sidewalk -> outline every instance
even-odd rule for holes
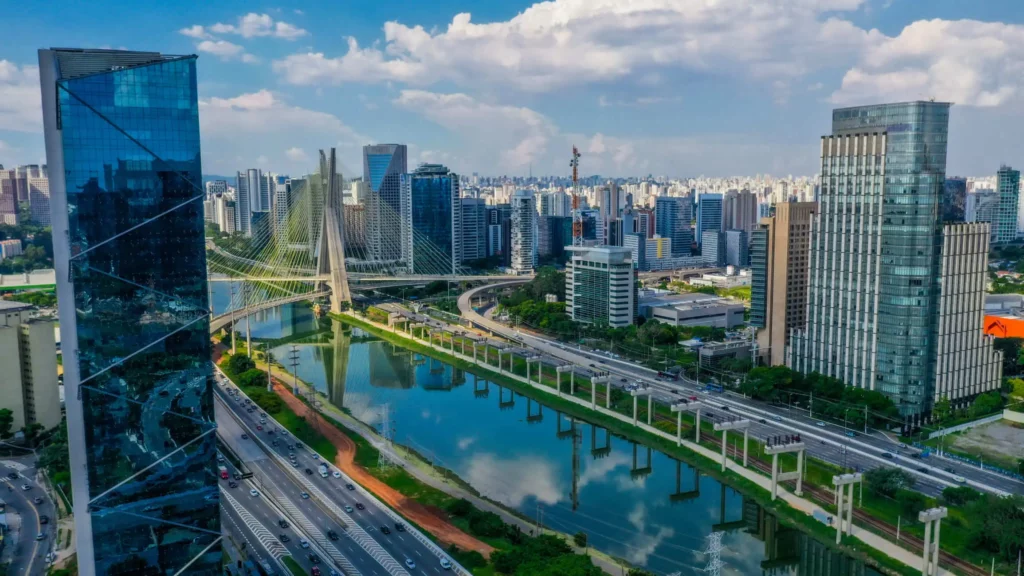
[[[851,537],[855,538],[874,549],[912,568],[918,568],[921,564],[921,558],[918,554],[897,545],[863,528],[855,526],[851,532]],[[473,358],[413,337],[364,317],[357,316],[350,312],[340,314],[370,324],[379,329],[420,345],[429,347],[439,352],[473,364]],[[832,514],[808,500],[780,488],[778,497],[792,508],[810,516],[818,511],[820,517],[827,517]],[[768,492],[771,487],[771,480],[751,469],[745,467],[729,459],[727,466],[731,471]],[[598,405],[593,409],[589,401],[559,393],[558,398],[615,419],[632,426],[632,419]],[[694,443],[683,438],[678,444],[716,463],[721,459],[719,453]],[[550,396],[556,397],[555,390],[501,370],[502,375]],[[677,444],[676,436],[640,422],[636,424],[637,428]],[[951,571],[941,568],[937,571],[941,575],[953,575]],[[495,372],[495,367],[485,364],[483,368]]]

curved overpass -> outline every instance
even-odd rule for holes
[[[309,293],[297,294],[252,305],[242,309],[229,312],[211,318],[210,325],[210,332],[213,333],[218,331],[231,324],[233,318],[238,321],[253,313],[272,308],[280,305],[307,300],[329,294],[329,291],[318,291]]]

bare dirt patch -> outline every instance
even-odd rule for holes
[[[974,454],[980,454],[987,458],[1004,461],[1011,460],[1024,459],[1024,427],[1015,426],[1010,423],[999,421],[973,428],[956,436],[952,446],[958,450]]]

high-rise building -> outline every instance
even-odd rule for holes
[[[14,239],[0,240],[0,260],[11,258],[22,254],[23,252],[21,239]]]
[[[65,398],[79,574],[219,574],[222,569],[213,391],[204,226],[196,57],[114,50],[46,49],[39,51],[45,146],[50,172],[51,214],[64,370]]]
[[[32,306],[15,302],[0,300],[0,366],[4,366],[4,374],[0,381],[0,398],[4,399],[3,407],[12,410],[13,420],[12,430],[16,431],[33,424],[38,424],[48,431],[60,424],[62,417],[60,408],[54,323],[53,318],[35,317]]]
[[[235,217],[235,229],[248,237],[252,237],[255,231],[253,227],[253,213],[263,212],[259,208],[260,185],[263,180],[260,169],[249,169],[244,172],[238,172],[236,176]]]
[[[365,205],[368,196],[369,188],[369,183],[360,179],[351,181],[349,192],[343,197],[343,203],[348,204],[360,204]]]
[[[749,246],[746,232],[742,230],[728,230],[724,232],[725,242],[725,264],[738,267],[745,267],[749,266]]]
[[[943,187],[943,221],[949,223],[964,222],[966,218],[967,181],[966,178],[954,177],[945,179]]]
[[[724,195],[722,207],[722,215],[723,229],[742,230],[749,236],[757,224],[758,216],[758,204],[756,195],[748,190],[737,191],[732,189]]]
[[[1004,165],[997,173],[997,191],[999,198],[997,217],[993,225],[993,238],[996,243],[1007,243],[1015,240],[1018,232],[1017,225],[1020,188],[1020,171]]]
[[[210,180],[205,183],[205,190],[208,197],[213,197],[217,195],[227,193],[228,189],[228,185],[226,180]]]
[[[0,224],[9,225],[13,226],[19,224],[18,211],[18,206],[16,181],[12,178],[5,178],[5,175],[9,173],[13,176],[14,170],[7,171],[0,169]]]
[[[36,223],[42,226],[49,226],[51,222],[50,209],[50,197],[49,180],[45,177],[28,177],[26,181],[28,189],[31,219]]]
[[[535,206],[535,198],[532,192],[528,190],[516,190],[511,199],[510,237],[511,253],[510,266],[514,274],[521,275],[532,274],[537,264],[537,214]]]
[[[725,233],[718,231],[710,230],[712,231],[705,231],[701,239],[701,254],[706,265],[711,266],[726,266],[726,240]]]
[[[485,199],[462,197],[461,202],[462,217],[461,224],[462,250],[462,263],[473,262],[487,257],[487,208]]]
[[[538,256],[550,258],[558,263],[564,261],[566,256],[565,247],[572,244],[572,220],[570,216],[539,216],[538,221]]]
[[[967,194],[965,205],[965,220],[970,223],[979,222],[989,223],[993,224],[992,229],[994,230],[998,214],[1000,201],[999,194],[992,190],[982,190]]]
[[[399,229],[400,217],[400,209],[401,175],[407,173],[407,147],[403,144],[380,144],[363,146],[363,181],[368,183],[369,187],[366,200],[367,240],[368,254],[370,258],[380,261],[398,261],[401,256],[401,248],[400,235],[394,233]]]
[[[933,405],[942,366],[951,361],[961,370],[979,370],[991,360],[982,346],[959,351],[940,346],[941,305],[951,287],[943,282],[944,271],[974,267],[960,253],[943,253],[945,241],[941,224],[949,114],[949,103],[915,102],[838,109],[833,112],[832,134],[821,140],[821,185],[819,213],[812,223],[806,329],[793,331],[787,365],[806,373],[814,371],[843,380],[847,385],[880,391],[891,399],[907,420],[928,417]],[[963,331],[983,330],[979,325],[962,327]],[[999,385],[996,380],[980,388]]]
[[[700,194],[697,205],[696,226],[695,232],[698,243],[702,243],[704,233],[708,231],[722,231],[722,223],[723,197],[721,194],[710,193]]]
[[[288,216],[291,205],[291,181],[287,176],[277,175],[271,175],[269,183],[272,193],[273,231],[276,239],[282,244],[286,244],[288,240],[287,234]]]
[[[566,308],[572,320],[583,323],[606,325],[610,327],[626,327],[633,323],[636,313],[636,277],[630,249],[622,247],[599,246],[595,247],[567,247],[571,257],[566,270]]]
[[[813,202],[797,203],[783,202],[775,205],[774,215],[762,219],[758,228],[753,232],[751,245],[752,293],[750,312],[750,324],[758,328],[757,339],[760,357],[771,366],[784,364],[791,330],[805,328],[807,308],[808,261],[811,221],[818,205]]]
[[[440,164],[422,164],[413,173],[400,175],[401,258],[410,272],[417,274],[454,274],[463,260],[462,243],[462,207],[460,201],[459,176]]]
[[[571,199],[567,193],[560,191],[549,192],[539,195],[540,202],[539,209],[541,216],[569,216],[571,212]]]
[[[661,196],[656,198],[654,214],[655,224],[654,233],[671,240],[672,255],[677,256],[690,255],[693,242],[693,229],[691,225],[692,217],[692,202],[690,196],[676,197]]]

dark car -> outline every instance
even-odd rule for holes
[[[13,479],[15,480],[19,478],[19,476],[17,472],[11,472],[7,474],[8,478]]]
[[[927,474],[930,472],[928,468],[924,467],[921,467],[917,468],[917,471],[922,473]]]
[[[280,534],[279,537],[280,542],[285,543],[289,542],[290,538],[285,534]]]
[[[728,406],[723,405],[722,407],[721,405],[721,410],[726,411],[730,411],[730,407]]]
[[[328,530],[327,533],[328,538],[333,541],[337,541],[339,538],[337,533],[333,530]]]
[[[229,488],[236,488],[238,485],[238,483],[232,480],[228,484]]]
[[[313,472],[310,468],[306,468],[305,471],[306,474],[308,475],[312,475],[313,473]]]
[[[361,503],[356,503],[356,505],[355,505],[358,510],[365,510],[365,506]]]
[[[314,553],[310,553],[308,556],[309,561],[313,564],[318,564],[322,561],[321,560],[318,555]]]
[[[285,529],[289,528],[289,525],[287,521],[283,519],[282,519],[278,521],[278,523],[279,527]]]
[[[395,529],[399,532],[405,532],[406,529],[403,523],[395,523]]]
[[[761,418],[760,420],[759,418],[759,423],[761,424],[765,424],[767,423],[765,419]]]
[[[894,458],[893,454],[892,454],[888,452],[884,452],[880,455],[884,458],[888,459],[892,459]]]
[[[245,440],[249,439],[248,435],[244,433],[241,435],[241,439]]]
[[[44,502],[43,498],[39,497],[35,497],[34,499],[33,497],[33,501],[36,505],[40,505]]]
[[[39,523],[42,525],[48,524],[49,520],[48,516],[46,515],[41,515],[39,518]]]
[[[355,487],[350,483],[346,483],[345,487],[349,490],[355,490]]]
[[[386,526],[381,526],[380,528],[380,532],[385,535],[389,535],[391,533],[390,529]]]

